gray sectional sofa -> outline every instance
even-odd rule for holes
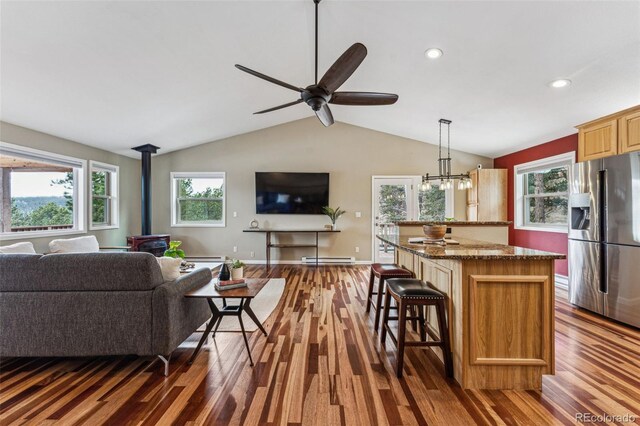
[[[149,253],[80,253],[43,255],[31,254],[12,254],[0,255],[0,357],[78,356],[93,356],[134,354],[142,356],[157,355],[165,362],[165,375],[168,370],[168,355],[210,317],[211,313],[205,300],[184,298],[183,293],[200,287],[211,280],[211,270],[204,268],[187,274],[172,282],[164,282],[156,259]]]

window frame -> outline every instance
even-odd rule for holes
[[[170,201],[171,205],[171,227],[191,227],[214,228],[222,228],[226,227],[226,205],[227,185],[226,172],[170,172],[171,197]],[[220,178],[223,180],[222,213],[222,220],[219,222],[178,222],[179,212],[179,206],[177,194],[177,183],[178,179],[187,179],[189,178],[193,179],[204,178]]]
[[[569,152],[521,164],[514,166],[514,229],[521,230],[562,233],[568,233],[569,224],[567,218],[567,223],[562,225],[548,224],[531,224],[525,214],[526,210],[525,203],[534,196],[524,194],[525,189],[525,185],[524,181],[526,174],[536,171],[540,171],[556,167],[568,166],[567,191],[558,193],[545,193],[544,197],[555,196],[565,196],[569,198],[569,190],[572,177],[572,170],[575,163],[575,151]]]
[[[94,230],[119,229],[119,166],[91,160],[89,163],[89,170],[88,174],[89,178],[88,189],[88,194],[89,202],[87,203],[89,207],[88,211],[89,229]],[[108,180],[109,194],[105,196],[97,196],[97,198],[102,198],[108,200],[108,206],[110,219],[108,224],[95,224],[93,221],[93,201],[96,197],[93,193],[93,180],[92,176],[93,172],[106,172],[110,174]]]
[[[74,172],[73,199],[74,204],[73,211],[73,220],[74,226],[70,229],[39,231],[9,232],[0,232],[0,240],[22,240],[36,238],[61,236],[87,233],[87,220],[86,216],[87,212],[85,207],[87,194],[86,189],[87,160],[23,146],[4,142],[0,142],[0,151],[14,156],[31,157],[35,157],[54,163],[64,163],[73,165]]]

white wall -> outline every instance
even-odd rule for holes
[[[262,227],[321,227],[329,222],[325,216],[259,215],[255,213],[254,171],[310,172],[330,172],[330,205],[343,207],[348,212],[337,221],[342,233],[322,236],[320,255],[353,256],[358,260],[371,260],[371,183],[373,175],[421,175],[426,172],[437,173],[438,146],[341,123],[325,128],[313,117],[241,135],[154,157],[152,166],[153,184],[153,233],[170,233],[173,239],[181,239],[188,256],[224,255],[251,260],[265,259],[264,234],[242,233],[252,219],[257,219]],[[170,172],[199,172],[216,171],[226,172],[227,203],[226,208],[227,224],[226,228],[199,228],[171,227]],[[492,159],[456,151],[452,151],[454,173],[465,172],[481,164],[485,167],[492,167]],[[313,249],[290,249],[278,252],[274,250],[272,259],[299,260],[302,255],[312,255]],[[465,192],[455,190],[455,218],[465,219]],[[361,218],[355,218],[355,211],[363,212]],[[233,253],[233,246],[238,246],[238,253]],[[360,253],[355,253],[355,246],[360,247]],[[255,252],[255,258],[251,259],[250,252]]]
[[[101,246],[112,245],[126,245],[126,235],[140,234],[140,161],[71,141],[4,122],[0,122],[0,141],[87,160],[93,160],[119,166],[120,177],[119,208],[119,228],[111,230],[89,231],[88,234],[95,234]],[[22,241],[32,241],[38,253],[48,253],[48,242],[54,238],[69,238],[87,234],[80,234],[61,237],[27,238],[18,240],[0,240],[0,245],[7,245]],[[87,199],[87,209],[89,209],[89,203]],[[87,185],[87,194],[89,189]]]

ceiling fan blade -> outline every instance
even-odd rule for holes
[[[298,99],[298,100],[281,105],[267,109],[261,111],[255,112],[254,111],[254,115],[257,114],[261,114],[281,109],[298,104],[304,101],[302,99]]]
[[[275,84],[295,91],[301,93],[303,89],[284,82],[268,76],[238,64],[236,64],[235,67],[240,70]]]
[[[316,115],[325,127],[327,127],[331,126],[334,122],[333,116],[329,107],[327,104],[323,104],[323,105],[319,110],[315,111]]]
[[[367,49],[362,43],[355,43],[340,56],[324,75],[318,84],[321,87],[329,93],[332,93],[340,87],[353,73],[363,61],[367,54]]]
[[[386,93],[368,92],[334,92],[329,103],[335,104],[344,105],[367,106],[372,105],[390,105],[395,103],[398,99],[398,95]]]

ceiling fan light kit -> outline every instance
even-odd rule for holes
[[[325,73],[318,82],[318,6],[321,0],[313,0],[315,5],[315,83],[303,89],[258,72],[238,64],[234,65],[240,70],[277,85],[296,91],[300,94],[300,99],[281,105],[253,113],[261,114],[289,107],[303,102],[310,106],[324,126],[330,126],[335,122],[328,104],[355,106],[388,105],[393,104],[398,100],[398,95],[389,93],[367,92],[335,92],[339,87],[354,73],[367,55],[367,48],[362,43],[355,43],[344,52]]]
[[[451,120],[443,119],[439,119],[439,156],[438,160],[439,170],[439,174],[431,176],[428,172],[422,178],[422,182],[420,188],[423,191],[431,190],[432,186],[431,181],[440,181],[438,188],[441,190],[447,190],[453,188],[453,180],[458,179],[459,181],[457,187],[458,190],[472,189],[472,184],[469,173],[459,174],[451,174],[451,167],[450,142],[450,128]],[[443,124],[447,126],[447,157],[442,157],[442,128]]]

